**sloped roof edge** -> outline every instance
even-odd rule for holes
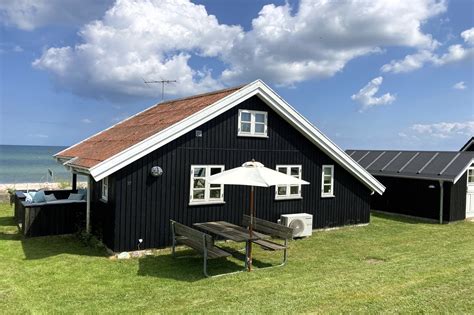
[[[183,135],[216,117],[245,100],[253,96],[257,95],[286,120],[310,140],[314,144],[329,155],[344,168],[356,177],[370,189],[380,194],[384,193],[385,187],[326,136],[299,113],[261,80],[256,80],[199,111],[189,116],[177,123],[134,145],[124,150],[89,169],[90,173],[96,181],[100,180]]]
[[[459,151],[466,151],[473,143],[474,145],[474,137],[470,137],[472,138],[468,140]]]

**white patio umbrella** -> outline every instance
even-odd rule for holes
[[[214,175],[209,177],[208,181],[211,184],[238,185],[251,186],[250,203],[250,218],[249,235],[251,239],[253,235],[254,207],[254,186],[267,187],[279,185],[305,185],[310,183],[308,182],[282,173],[272,169],[267,168],[261,163],[260,163],[253,160],[245,163],[240,167],[234,168]],[[249,241],[248,248],[248,255],[249,257],[247,265],[249,271],[251,271],[252,261],[252,243]]]

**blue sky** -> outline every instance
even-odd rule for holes
[[[474,2],[467,0],[446,1],[416,0],[400,4],[383,1],[285,1],[155,0],[144,1],[40,0],[0,4],[1,37],[0,46],[0,144],[71,145],[159,101],[159,86],[147,87],[142,79],[177,79],[177,83],[167,87],[167,99],[174,98],[239,84],[261,78],[342,148],[457,150],[474,132]]]

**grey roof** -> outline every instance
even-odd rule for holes
[[[390,151],[376,150],[345,150],[351,157],[374,176],[385,176],[426,179],[441,180],[456,182],[464,173],[474,160],[474,152],[429,151],[400,151],[394,150]]]

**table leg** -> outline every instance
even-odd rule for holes
[[[247,240],[245,243],[245,270],[247,270],[248,266],[249,253],[248,249],[249,251],[249,245],[248,247],[249,242]]]

